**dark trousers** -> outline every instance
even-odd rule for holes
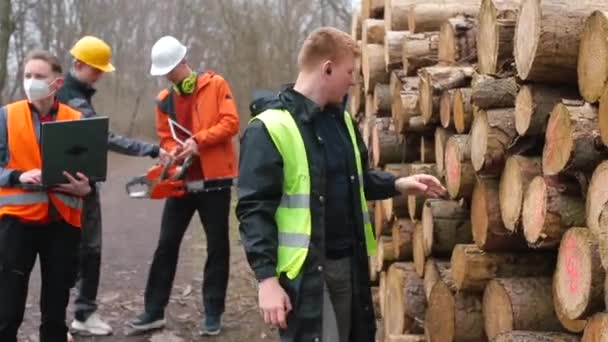
[[[204,270],[204,278],[202,286],[203,304],[206,315],[221,315],[224,311],[225,299],[229,270],[229,232],[230,190],[220,190],[187,195],[180,198],[171,198],[167,200],[163,211],[159,241],[150,270],[145,293],[145,309],[147,313],[159,316],[164,315],[164,310],[168,303],[175,275],[181,241],[195,211],[197,211],[206,234],[208,254]]]
[[[75,301],[75,318],[79,321],[83,322],[87,320],[89,316],[97,310],[97,305],[96,301],[100,278],[102,239],[102,223],[100,197],[98,191],[94,191],[84,198],[82,216],[82,237],[79,250],[78,283],[78,294]]]
[[[23,320],[28,290],[29,278],[37,256],[39,256],[42,282],[40,302],[41,319],[40,330],[40,342],[67,342],[66,309],[69,301],[70,289],[74,284],[78,260],[77,250],[80,237],[80,230],[62,221],[43,225],[24,224],[14,218],[5,216],[0,221],[0,342],[16,342],[18,330]]]

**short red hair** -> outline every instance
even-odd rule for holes
[[[312,32],[305,40],[299,53],[297,62],[300,70],[308,68],[326,60],[338,61],[342,58],[348,56],[358,57],[361,53],[356,42],[351,36],[344,32],[332,27],[322,27]]]

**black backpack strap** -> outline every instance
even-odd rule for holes
[[[174,103],[174,98],[175,92],[172,87],[167,87],[169,88],[165,89],[159,98],[157,98],[156,102],[158,106],[161,111],[169,116],[172,120],[176,121],[176,115]],[[162,94],[166,94],[163,98]]]

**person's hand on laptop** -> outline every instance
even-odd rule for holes
[[[69,183],[61,184],[56,187],[56,190],[62,192],[81,197],[85,196],[91,192],[91,187],[88,178],[83,174],[79,172],[76,173],[76,178],[64,170],[63,175],[68,179]]]
[[[197,154],[199,153],[198,149],[198,145],[194,139],[190,138],[185,141],[185,142],[181,150],[176,157],[179,161],[193,154]]]
[[[41,182],[41,170],[39,169],[33,169],[22,173],[19,177],[19,182],[23,184],[40,184]]]

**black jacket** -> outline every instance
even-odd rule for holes
[[[92,96],[95,94],[96,90],[90,86],[78,80],[69,72],[65,77],[64,84],[57,93],[56,96],[61,102],[81,112],[84,118],[88,118],[96,116],[97,114],[92,105]],[[146,143],[110,132],[108,139],[108,148],[112,151],[126,155],[137,156],[149,156],[153,158],[157,157],[159,153],[159,146],[154,144]]]
[[[281,105],[292,114],[301,133],[305,144],[311,178],[311,197],[312,229],[308,255],[302,273],[291,282],[282,274],[279,279],[289,296],[294,309],[288,318],[288,330],[281,332],[284,339],[296,341],[310,341],[321,337],[323,280],[323,268],[325,253],[326,182],[332,182],[326,175],[327,159],[325,141],[321,138],[320,115],[328,115],[327,111],[343,112],[343,108],[328,108],[324,111],[316,110],[304,96],[290,88],[280,94]],[[262,122],[256,119],[249,125],[242,138],[240,155],[239,200],[236,211],[240,224],[241,238],[250,264],[258,280],[275,276],[277,259],[278,230],[273,216],[281,200],[283,178],[282,159]],[[360,210],[355,212],[355,241],[353,263],[353,308],[351,341],[374,341],[375,321],[371,299],[368,260],[363,232],[363,220]],[[394,186],[395,178],[389,173],[369,169],[366,148],[357,132],[358,147],[361,152],[365,193],[368,200],[384,199],[397,195]],[[354,154],[351,152],[348,162],[349,178],[354,188],[359,187]],[[361,208],[360,197],[356,191],[345,205],[350,205],[354,208]]]

